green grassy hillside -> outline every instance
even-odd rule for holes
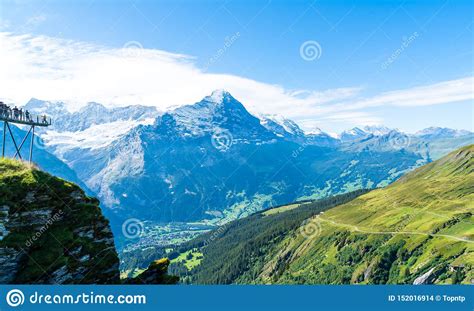
[[[245,218],[231,222],[180,246],[179,248],[173,251],[169,251],[168,256],[174,263],[169,267],[173,274],[180,274],[184,282],[218,284],[239,283],[252,283],[266,264],[266,254],[271,254],[281,241],[295,230],[307,219],[321,212],[338,205],[352,200],[362,193],[366,193],[365,189],[354,192],[317,201],[296,203],[300,207],[294,208],[294,204],[287,206],[283,206],[257,213]]]
[[[280,207],[272,213],[268,211],[254,215],[247,226],[230,224],[210,234],[204,244],[199,240],[192,241],[179,251],[192,249],[203,254],[199,264],[186,271],[177,264],[174,269],[184,275],[187,280],[194,283],[279,283],[302,284],[346,284],[350,283],[373,284],[392,284],[433,283],[437,284],[470,283],[474,281],[474,145],[459,149],[436,161],[409,173],[388,187],[367,193],[351,201],[326,210],[321,209],[301,223],[287,231],[264,236],[265,240],[256,243],[262,232],[268,232],[280,222],[268,221],[273,217],[290,221],[292,215],[306,209],[307,205]],[[228,252],[233,249],[240,250],[234,255],[243,259],[230,265],[222,264],[229,260]],[[255,227],[260,228],[250,239],[245,231]]]

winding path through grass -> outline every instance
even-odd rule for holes
[[[443,234],[412,231],[373,231],[365,229],[361,229],[354,225],[339,223],[332,220],[326,219],[321,218],[320,215],[317,215],[315,221],[329,222],[333,225],[342,227],[349,228],[353,231],[370,234],[390,234],[394,235],[398,234],[413,235],[425,235],[435,237],[442,237],[459,241],[470,243],[474,243],[474,241],[469,239],[456,236]]]

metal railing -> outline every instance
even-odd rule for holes
[[[9,122],[29,125],[40,126],[47,126],[51,125],[51,118],[44,115],[35,115],[31,114],[28,110],[19,109],[15,107],[13,109],[5,105],[0,102],[0,120]]]

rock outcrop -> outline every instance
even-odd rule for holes
[[[179,277],[175,276],[167,275],[167,272],[170,261],[168,258],[164,258],[157,260],[153,261],[146,270],[137,276],[136,277],[125,280],[124,283],[129,284],[174,284],[179,281]]]
[[[10,159],[0,159],[0,284],[120,284],[128,281],[120,281],[119,262],[109,221],[103,216],[97,199],[89,197],[76,185],[41,171],[30,165]],[[163,260],[152,263],[149,270],[145,271],[140,283],[167,284],[176,283],[178,278],[165,275],[170,261]]]
[[[107,284],[120,282],[118,266],[119,262],[108,220],[101,213],[98,200],[89,197],[77,186],[64,180],[52,176],[33,167],[14,160],[0,159],[0,283],[22,283],[61,284],[94,283]]]
[[[426,284],[430,283],[428,281],[433,273],[434,269],[435,271],[435,266],[428,271],[422,275],[418,277],[414,280],[413,285],[419,285]]]

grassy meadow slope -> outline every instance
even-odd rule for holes
[[[266,262],[266,254],[271,254],[283,239],[296,229],[307,219],[325,210],[350,201],[362,194],[367,192],[365,189],[312,202],[307,201],[259,212],[245,218],[228,223],[211,232],[202,235],[180,246],[174,250],[169,250],[167,255],[172,261],[170,268],[173,274],[179,274],[184,282],[215,284],[244,283],[252,283],[261,271]],[[293,207],[298,204],[298,208]]]
[[[199,264],[184,273],[189,281],[195,283],[274,283],[297,284],[386,284],[428,284],[472,283],[474,279],[474,145],[457,150],[438,160],[409,173],[388,187],[364,194],[351,201],[312,216],[297,227],[284,233],[283,237],[274,236],[258,246],[254,238],[242,239],[243,227],[229,225],[204,244],[194,242],[187,245],[203,254]],[[242,250],[239,255],[246,258],[241,266],[218,264],[226,260],[223,240],[238,241],[236,247]],[[268,217],[282,218],[305,207],[304,203],[298,207],[290,205],[287,212],[281,206],[277,212],[258,213],[254,221],[257,227]],[[233,276],[228,278],[214,278],[215,273]],[[275,222],[269,221],[268,226],[272,227]]]

